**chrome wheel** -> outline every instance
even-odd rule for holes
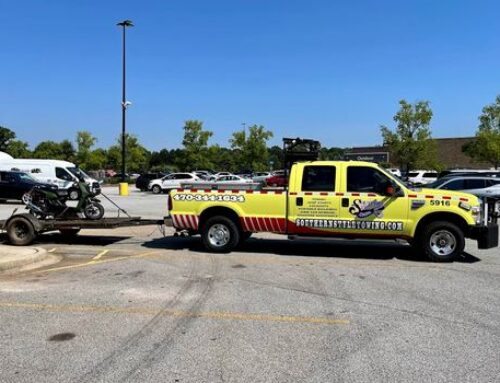
[[[226,245],[230,242],[231,237],[230,232],[228,227],[223,224],[217,223],[210,227],[208,234],[208,239],[211,245],[215,247],[222,247]]]
[[[450,232],[446,230],[439,230],[432,234],[430,238],[430,248],[435,254],[444,255],[444,256],[449,255],[455,251],[457,243],[455,236]]]

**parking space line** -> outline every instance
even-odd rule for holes
[[[156,251],[147,252],[135,255],[115,257],[115,258],[92,260],[88,262],[81,264],[72,265],[56,267],[43,270],[38,271],[40,272],[48,272],[57,271],[75,268],[80,268],[99,264],[106,263],[123,260],[130,259],[145,257],[156,253]]]
[[[215,312],[206,312],[175,310],[163,310],[159,308],[135,307],[101,306],[39,304],[35,303],[13,302],[0,302],[0,308],[24,309],[51,312],[59,312],[80,313],[84,312],[95,313],[138,314],[152,316],[160,314],[172,317],[180,317],[203,318],[222,320],[257,321],[264,322],[278,322],[307,324],[328,325],[349,325],[351,320],[322,317],[267,314],[232,312],[223,312],[219,311]]]
[[[101,252],[94,257],[93,256],[93,260],[99,260],[101,257],[109,252],[109,250],[105,250]]]

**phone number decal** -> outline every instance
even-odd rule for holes
[[[245,197],[242,195],[218,195],[196,194],[177,194],[172,198],[176,201],[189,201],[212,202],[245,202]]]

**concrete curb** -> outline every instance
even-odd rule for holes
[[[35,264],[41,263],[46,264],[49,259],[53,258],[58,259],[45,251],[45,249],[36,247],[24,247],[1,245],[0,243],[0,273],[14,269],[21,269],[29,266],[36,267]]]

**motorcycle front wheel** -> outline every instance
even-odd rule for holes
[[[101,219],[104,215],[104,208],[100,203],[94,202],[88,203],[85,207],[83,212],[86,218],[92,220],[96,220]]]

